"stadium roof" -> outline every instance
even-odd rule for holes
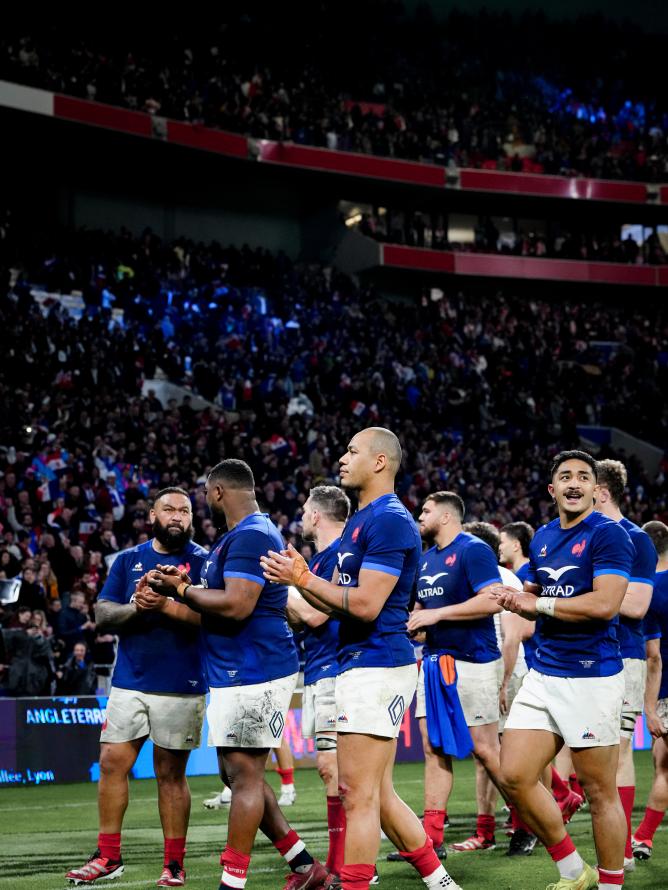
[[[558,3],[550,4],[540,0],[465,0],[426,0],[403,0],[405,7],[409,9],[425,5],[430,6],[436,16],[446,15],[454,9],[464,9],[468,12],[484,8],[496,12],[507,10],[513,13],[520,14],[526,10],[541,11],[551,18],[559,19],[576,17],[585,14],[601,13],[607,17],[619,20],[629,19],[655,32],[668,32],[668,4],[659,0],[634,0],[633,4],[625,0],[562,0]]]

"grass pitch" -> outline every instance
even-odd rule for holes
[[[96,846],[97,828],[96,785],[90,784],[9,788],[0,791],[0,890],[57,890],[69,886],[63,876],[69,868],[81,865]],[[465,890],[543,890],[556,873],[545,851],[538,847],[531,857],[507,858],[507,838],[497,830],[497,848],[489,852],[451,855],[445,865]],[[154,886],[162,868],[162,837],[157,810],[156,788],[153,779],[131,782],[131,799],[123,831],[124,874],[120,879],[99,884],[112,890]],[[200,801],[219,789],[215,777],[197,777],[190,780],[193,802],[186,861],[187,885],[195,890],[217,890],[221,872],[218,859],[225,842],[227,810],[206,811]],[[285,813],[314,855],[325,859],[327,846],[325,797],[315,769],[296,772],[297,803]],[[451,826],[446,832],[446,844],[470,836],[475,822],[473,762],[456,763],[455,787],[449,810]],[[627,886],[636,890],[668,890],[668,828],[662,827],[656,835],[653,858],[648,863],[638,863],[636,871],[627,877]],[[247,889],[282,888],[286,865],[266,839],[257,838]],[[378,863],[383,890],[420,890],[422,883],[410,866],[384,861],[392,846],[384,840]],[[422,809],[422,764],[407,764],[396,767],[396,787],[418,814]],[[642,817],[652,774],[650,752],[636,752],[638,779],[634,828]],[[569,829],[581,853],[591,864],[595,863],[589,815],[586,810],[575,816]],[[277,777],[272,773],[269,780],[278,787]],[[499,821],[506,819],[499,810]]]

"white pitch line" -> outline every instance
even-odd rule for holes
[[[148,879],[137,881],[114,881],[113,888],[147,887]],[[189,873],[188,880],[188,884],[192,884],[200,882],[211,882],[213,876],[209,875],[203,875],[191,876]],[[253,868],[251,873],[252,875],[264,873],[277,873],[285,870],[278,868],[262,867],[264,868]],[[63,890],[62,882],[56,887],[51,890]],[[0,886],[4,881],[11,880],[0,878]]]

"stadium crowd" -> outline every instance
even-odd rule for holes
[[[665,264],[668,260],[662,241],[663,234],[654,227],[640,244],[631,235],[618,231],[592,231],[590,227],[577,230],[565,225],[547,223],[544,229],[532,228],[517,220],[509,221],[508,227],[501,231],[491,217],[478,217],[471,233],[472,240],[461,241],[454,238],[448,239],[447,224],[443,215],[420,211],[387,211],[383,213],[363,213],[358,228],[363,234],[383,242],[434,249],[575,260],[657,265]]]
[[[444,21],[433,21],[425,4],[409,15],[400,2],[358,4],[303,6],[294,11],[301,25],[297,29],[278,12],[252,10],[183,24],[175,37],[169,21],[135,19],[131,33],[120,21],[93,37],[81,18],[64,16],[54,23],[11,24],[0,38],[0,77],[53,91],[267,139],[437,163],[451,167],[478,167],[563,175],[659,182],[668,179],[668,108],[661,68],[661,36],[595,16],[555,23],[538,12],[515,18],[506,13],[454,12]],[[354,64],[341,64],[342,48]]]
[[[403,503],[414,511],[428,492],[448,487],[464,497],[468,517],[497,524],[524,519],[536,527],[552,515],[544,483],[547,464],[561,443],[577,441],[577,422],[629,425],[628,404],[634,404],[632,432],[664,445],[667,422],[665,318],[662,309],[649,307],[639,316],[633,308],[580,302],[564,305],[506,295],[425,294],[412,304],[388,300],[328,268],[293,265],[284,255],[180,241],[166,244],[151,234],[63,233],[48,247],[37,238],[22,262],[8,225],[5,245],[12,269],[3,275],[0,340],[5,358],[0,373],[0,394],[11,410],[3,411],[0,458],[0,577],[20,579],[19,609],[5,609],[1,623],[14,631],[5,647],[4,687],[14,695],[94,685],[89,666],[113,661],[113,636],[96,632],[91,609],[115,553],[150,537],[149,503],[161,486],[178,485],[192,493],[196,541],[208,547],[218,535],[205,506],[203,484],[208,468],[227,455],[242,458],[254,468],[260,501],[287,539],[299,543],[301,509],[312,484],[338,478],[338,459],[352,433],[377,422],[398,430],[406,457],[396,483]],[[647,478],[638,464],[627,458],[631,478],[623,510],[634,522],[668,518],[663,477]],[[196,413],[190,399],[161,401],[141,384],[158,372],[212,402]],[[87,305],[82,318],[71,317],[56,298],[38,303],[29,284],[66,292],[81,289]],[[123,321],[113,322],[110,306],[123,309]]]

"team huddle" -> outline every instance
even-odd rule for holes
[[[379,881],[376,865],[382,831],[398,850],[387,857],[413,866],[427,887],[462,890],[444,867],[448,799],[454,783],[453,757],[476,756],[476,833],[449,846],[451,851],[470,854],[494,847],[498,796],[509,806],[510,855],[529,855],[540,840],[559,871],[552,890],[612,890],[624,884],[624,874],[652,853],[652,839],[668,802],[668,678],[661,680],[661,640],[668,637],[668,527],[653,521],[643,531],[620,514],[626,471],[617,461],[598,462],[582,451],[561,452],[554,461],[548,486],[559,516],[535,533],[526,523],[512,523],[499,531],[484,521],[464,525],[464,503],[455,492],[436,492],[426,497],[417,523],[393,491],[402,456],[399,441],[389,429],[368,428],[353,437],[340,461],[341,486],[313,487],[303,510],[303,535],[317,551],[309,565],[258,509],[252,471],[244,461],[225,459],[208,474],[206,496],[213,520],[226,531],[209,552],[192,543],[192,509],[188,493],[175,487],[160,492],[152,508],[153,539],[122,554],[113,565],[96,608],[97,622],[119,632],[119,650],[101,742],[98,847],[88,862],[66,874],[75,885],[122,876],[121,827],[128,800],[128,777],[145,739],[152,739],[165,862],[158,886],[183,886],[190,797],[185,773],[189,752],[199,746],[208,688],[209,743],[217,748],[221,779],[232,792],[220,888],[244,888],[258,828],[270,839],[291,870],[284,887],[364,889]],[[304,628],[303,733],[314,738],[318,769],[326,790],[329,848],[326,862],[320,864],[288,823],[264,775],[269,750],[278,749],[300,670],[294,628]],[[425,753],[424,815],[420,820],[397,794],[392,781],[396,742],[405,712],[417,691],[416,711]],[[637,717],[644,710],[655,743],[655,781],[643,821],[633,835],[630,822],[635,790],[631,740]],[[586,796],[590,810],[598,867],[583,862],[565,827]],[[352,514],[347,492],[354,493],[358,508]]]

